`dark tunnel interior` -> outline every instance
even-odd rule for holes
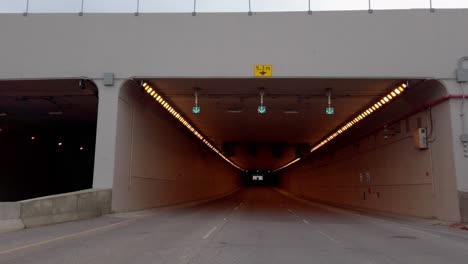
[[[94,89],[90,88],[81,88],[75,80],[50,82],[44,81],[31,81],[22,83],[0,82],[0,202],[16,201],[92,188],[98,98]]]

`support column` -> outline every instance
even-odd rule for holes
[[[468,222],[468,155],[467,150],[464,144],[468,143],[463,141],[462,135],[466,135],[468,133],[467,129],[468,121],[468,98],[465,99],[459,98],[457,99],[451,99],[449,103],[450,107],[450,115],[452,136],[451,141],[453,156],[454,169],[457,181],[457,187],[461,219],[462,222]],[[458,83],[454,80],[448,80],[442,82],[450,94],[459,96],[460,95],[466,94],[468,85],[467,83]]]
[[[95,158],[93,180],[93,188],[110,189],[113,187],[113,183],[115,171],[115,156],[116,144],[118,100],[120,89],[124,81],[125,80],[115,80],[114,86],[106,86],[103,84],[103,80],[93,80],[98,89],[99,95],[97,125],[96,139]]]

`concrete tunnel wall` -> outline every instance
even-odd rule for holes
[[[218,157],[177,122],[158,105],[141,92],[140,88],[134,81],[126,81],[121,89],[118,104],[117,138],[115,175],[113,185],[113,192],[112,207],[113,211],[129,211],[193,201],[224,195],[237,190],[240,186],[240,171],[236,169]]]
[[[280,179],[282,189],[305,198],[334,204],[428,218],[434,218],[451,221],[461,221],[459,202],[457,195],[457,178],[454,165],[453,138],[452,129],[451,106],[454,100],[450,100],[432,107],[433,129],[434,139],[427,150],[422,150],[415,148],[413,140],[413,131],[418,127],[426,127],[430,126],[427,110],[422,111],[396,123],[392,127],[398,126],[402,131],[394,136],[385,139],[383,129],[340,148],[337,152],[325,153],[313,159],[299,164],[285,171]],[[432,92],[441,94],[437,87]],[[415,106],[424,102],[414,102]],[[366,173],[371,176],[367,181]]]

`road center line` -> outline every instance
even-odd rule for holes
[[[204,237],[203,235],[203,239],[207,239],[217,228],[217,226],[214,227],[208,231],[208,232]]]
[[[136,220],[134,219],[130,219],[132,220],[128,220],[108,225],[88,230],[58,237],[26,245],[14,248],[1,251],[0,250],[0,255],[11,253],[17,251],[34,247],[42,245],[61,240],[74,237],[80,236],[94,232],[101,230],[107,229],[120,225],[134,221]]]
[[[303,221],[305,224],[309,224],[309,222],[307,220],[303,219]]]

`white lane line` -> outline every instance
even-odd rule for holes
[[[436,238],[440,238],[440,236],[427,232],[419,230],[405,226],[401,226],[399,227],[403,228],[416,232],[430,236]]]
[[[317,230],[317,232],[329,239],[331,241],[337,244],[339,244],[339,241],[329,235],[324,232],[320,230]]]
[[[217,228],[217,226],[213,227],[213,228],[209,230],[207,234],[206,233],[204,237],[203,235],[203,239],[207,239]]]
[[[303,221],[305,224],[309,224],[309,222],[307,220],[303,219]]]

